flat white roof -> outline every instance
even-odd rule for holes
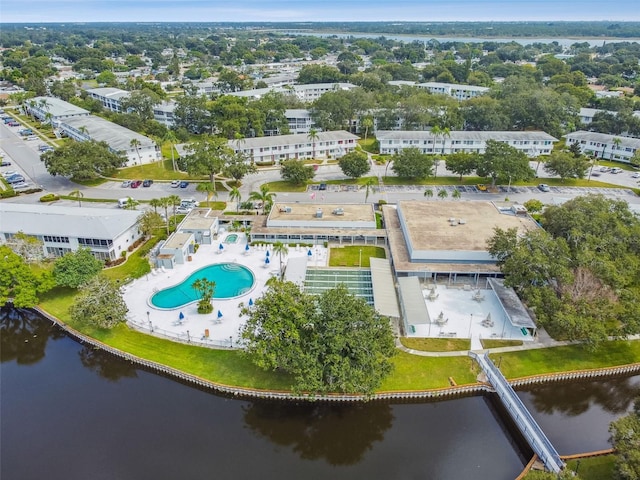
[[[133,131],[119,125],[96,116],[88,116],[67,118],[60,121],[61,125],[67,125],[77,130],[82,127],[86,128],[87,135],[93,140],[100,142],[104,141],[115,151],[128,151],[134,149],[131,145],[132,139],[137,139],[140,143],[140,148],[148,148],[156,145],[154,141]]]
[[[374,305],[375,310],[382,315],[399,319],[400,315],[398,304],[398,299],[396,293],[395,284],[389,260],[380,258],[370,257],[370,268],[373,291]]]

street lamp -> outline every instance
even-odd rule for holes
[[[471,338],[472,323],[473,319],[473,313],[471,313],[470,316],[470,322],[469,335],[470,340]]]
[[[359,268],[363,267],[362,266],[362,250],[360,247],[359,252]]]
[[[147,318],[149,325],[151,333],[152,332],[154,331],[153,328],[152,322],[150,320],[150,312],[148,311],[146,312],[147,316]]]
[[[230,344],[230,348],[233,348],[233,344],[232,341],[233,337],[231,335],[229,338]]]

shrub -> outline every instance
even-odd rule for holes
[[[213,306],[210,301],[209,299],[203,299],[198,302],[198,306],[197,310],[199,314],[208,314],[213,312]]]
[[[40,197],[39,201],[44,203],[59,200],[59,196],[51,193]]]

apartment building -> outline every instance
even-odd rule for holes
[[[598,158],[626,163],[630,163],[631,158],[640,147],[640,139],[636,138],[605,134],[595,132],[577,131],[568,134],[564,136],[567,146],[577,142],[580,147],[583,154]]]

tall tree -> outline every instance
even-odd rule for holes
[[[237,181],[242,180],[246,175],[257,172],[257,168],[243,152],[231,152],[223,158],[225,160],[222,172],[225,176],[230,177]]]
[[[204,135],[201,139],[186,146],[185,148],[189,153],[180,159],[186,171],[191,175],[208,175],[210,183],[215,185],[215,175],[221,172],[225,164],[227,157],[233,153],[227,143],[226,139]]]
[[[206,278],[198,278],[192,284],[192,288],[198,292],[200,296],[200,300],[198,302],[198,313],[203,314],[207,314],[213,312],[213,306],[211,301],[215,292],[216,282],[209,280]]]
[[[283,276],[282,257],[287,255],[289,249],[288,245],[282,242],[278,241],[273,244],[273,253],[278,255],[279,259],[280,267],[279,265],[280,278],[282,279]]]
[[[273,203],[276,194],[270,191],[268,185],[264,184],[260,186],[259,191],[254,191],[250,192],[248,199],[255,202],[259,202],[262,204],[262,208],[263,214],[270,209],[270,207]]]
[[[316,297],[305,293],[294,283],[280,281],[272,283],[266,293],[256,301],[252,308],[244,307],[243,312],[248,318],[241,332],[247,353],[259,367],[270,370],[281,369],[294,376],[293,389],[298,392],[321,393],[334,392],[372,394],[392,369],[391,357],[395,354],[394,340],[388,319],[380,315],[362,299],[353,296],[343,284]]]
[[[212,197],[217,197],[218,193],[215,187],[215,185],[207,182],[197,184],[196,190],[200,192],[204,192],[206,196],[207,207],[211,206],[210,205],[210,201]]]
[[[138,222],[140,229],[143,233],[147,237],[151,235],[159,229],[163,227],[166,224],[159,213],[152,211],[145,211],[139,216]]]
[[[34,273],[22,257],[15,253],[7,245],[0,245],[0,284],[0,304],[4,304],[11,300],[16,308],[26,308],[34,306],[38,303],[39,295],[47,291],[55,285],[52,275],[48,272],[44,271],[38,274]]]
[[[72,319],[79,324],[89,324],[104,329],[110,329],[121,323],[125,322],[128,308],[123,299],[119,288],[114,281],[102,275],[97,275],[89,280],[80,290],[73,304],[69,309]]]
[[[239,212],[239,208],[242,197],[241,193],[239,188],[235,187],[232,187],[229,193],[229,199],[236,202],[236,207],[237,213]]]
[[[445,162],[447,170],[460,175],[460,179],[461,181],[464,175],[469,175],[476,169],[478,162],[478,155],[474,153],[458,152],[446,156]]]
[[[611,434],[611,442],[616,452],[615,457],[615,478],[621,480],[640,479],[640,457],[639,453],[640,437],[640,399],[636,399],[633,410],[627,415],[611,423],[609,430]]]
[[[88,180],[97,178],[102,175],[112,174],[116,169],[125,165],[127,159],[119,154],[113,153],[105,142],[86,141],[78,142],[71,141],[54,150],[44,153],[41,158],[50,174],[54,176],[60,175],[77,180]]]
[[[305,183],[313,178],[315,174],[315,171],[312,166],[306,164],[301,160],[286,160],[281,163],[281,176],[283,180],[288,181],[296,185],[300,185]]]
[[[57,285],[67,287],[76,288],[84,284],[101,271],[103,263],[94,256],[89,248],[81,248],[74,252],[69,252],[55,261],[53,271],[53,275]]]
[[[367,154],[359,151],[352,151],[341,157],[338,163],[343,173],[347,176],[355,179],[364,175],[370,171],[370,165]]]
[[[559,176],[563,180],[569,178],[584,178],[590,165],[589,160],[583,156],[576,157],[571,152],[557,151],[553,151],[545,161],[544,170],[550,174]]]
[[[316,143],[319,137],[318,132],[318,130],[314,128],[311,128],[308,133],[307,137],[312,143],[312,158],[315,158],[316,147]]]
[[[392,156],[393,164],[392,168],[398,177],[409,178],[422,179],[426,178],[432,174],[434,161],[432,157],[426,154],[421,153],[419,149],[413,147],[403,149]]]
[[[498,179],[505,182],[509,179],[512,181],[529,180],[533,178],[536,173],[529,167],[529,160],[525,153],[505,143],[489,139],[486,143],[485,153],[480,156],[476,170],[477,174],[482,177],[491,177],[493,187]]]

